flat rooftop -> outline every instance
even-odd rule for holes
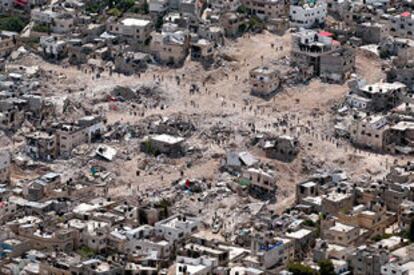
[[[155,141],[166,143],[171,145],[183,142],[184,140],[184,138],[171,136],[172,135],[162,134],[160,135],[152,136],[151,139]]]
[[[144,27],[150,24],[151,22],[151,21],[147,19],[130,18],[126,18],[121,21],[122,25],[129,26]]]

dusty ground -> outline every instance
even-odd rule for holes
[[[144,117],[155,114],[169,115],[175,113],[197,114],[201,119],[201,124],[222,121],[230,123],[233,128],[248,127],[248,123],[254,123],[257,130],[282,133],[283,129],[268,126],[286,114],[289,118],[289,127],[285,130],[291,134],[299,136],[302,148],[300,155],[291,163],[283,163],[271,160],[262,159],[275,167],[279,178],[278,202],[274,206],[276,210],[281,210],[290,205],[294,198],[295,184],[308,176],[309,171],[303,171],[303,163],[312,160],[322,168],[343,169],[355,180],[374,172],[383,173],[387,164],[393,163],[396,158],[389,156],[357,151],[345,142],[331,138],[334,114],[331,108],[342,101],[348,90],[346,84],[342,85],[323,84],[318,80],[313,80],[309,84],[283,88],[273,99],[267,101],[250,95],[247,81],[249,69],[262,64],[266,64],[289,55],[290,43],[290,33],[282,37],[267,33],[245,36],[229,43],[224,51],[234,57],[235,61],[217,69],[206,71],[197,63],[188,60],[183,68],[175,69],[155,67],[138,77],[104,73],[100,79],[93,79],[92,75],[72,67],[65,68],[36,59],[24,61],[26,65],[37,65],[56,76],[48,82],[49,94],[61,103],[67,95],[92,99],[101,96],[117,85],[134,87],[141,84],[151,84],[159,77],[160,87],[164,88],[169,99],[168,107],[164,110],[158,109],[144,110]],[[186,177],[199,177],[217,179],[220,159],[211,158],[213,152],[224,153],[223,146],[216,144],[207,144],[200,138],[195,136],[188,141],[204,148],[206,157],[198,160],[188,169],[184,160],[175,160],[173,165],[163,165],[162,172],[152,173],[144,171],[137,178],[138,163],[147,157],[139,153],[137,147],[128,148],[134,152],[130,160],[116,159],[111,167],[119,176],[117,184],[110,189],[110,194],[116,197],[133,194],[127,183],[131,184],[132,190],[153,190],[170,185],[171,181],[180,178],[180,171],[184,171]],[[109,124],[119,121],[135,123],[143,117],[134,115],[126,103],[104,103],[93,107],[105,113]],[[370,81],[377,81],[384,78],[379,60],[358,50],[357,54],[356,73]],[[189,86],[194,83],[200,86],[200,93],[189,95]],[[183,78],[180,87],[175,80],[176,75]],[[233,142],[243,149],[244,145],[236,138]],[[279,51],[271,47],[271,43],[275,44]],[[310,131],[304,131],[305,126]]]

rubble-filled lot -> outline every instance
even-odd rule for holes
[[[172,182],[184,178],[206,179],[210,182],[220,181],[219,166],[226,153],[231,150],[248,151],[275,169],[278,176],[276,200],[269,207],[275,210],[282,210],[288,207],[293,200],[295,183],[321,168],[334,168],[339,165],[355,178],[384,172],[387,165],[392,163],[398,158],[355,150],[347,143],[333,138],[334,108],[344,97],[348,89],[346,85],[334,85],[322,83],[316,79],[307,84],[298,85],[288,82],[273,98],[266,100],[250,95],[248,84],[248,71],[261,64],[280,63],[288,58],[290,49],[290,33],[280,37],[266,33],[244,36],[235,41],[230,41],[221,54],[226,57],[221,67],[205,71],[200,64],[187,60],[183,68],[171,69],[163,67],[152,67],[146,72],[139,75],[127,76],[104,72],[98,76],[86,67],[62,66],[50,64],[31,54],[25,55],[11,62],[7,67],[11,70],[19,66],[37,66],[42,73],[39,79],[39,93],[51,99],[61,108],[66,119],[76,119],[89,114],[104,114],[109,131],[104,137],[105,143],[117,150],[118,154],[109,165],[105,160],[89,160],[97,145],[87,144],[77,148],[73,159],[57,161],[50,165],[54,171],[63,172],[67,178],[76,171],[88,169],[92,166],[102,165],[117,178],[108,182],[108,192],[113,197],[135,196],[136,192],[145,193],[149,190],[155,191],[171,186]],[[288,134],[299,138],[301,149],[299,154],[290,164],[268,159],[258,147],[249,145],[250,138],[261,131],[276,134]],[[165,133],[185,138],[189,148],[185,157],[173,159],[160,155],[153,158],[139,151],[140,141],[146,135]],[[358,74],[367,79],[374,81],[384,78],[379,59],[358,49],[356,62]],[[21,178],[20,172],[15,170],[14,179]],[[221,207],[215,203],[213,209]]]

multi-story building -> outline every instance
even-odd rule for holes
[[[182,31],[174,31],[176,32],[160,33],[153,33],[151,43],[151,50],[158,61],[165,64],[170,65],[177,66],[182,65],[189,52],[190,42],[188,35]]]
[[[242,178],[243,178],[249,181],[252,187],[255,187],[262,190],[270,192],[274,192],[276,189],[276,178],[273,171],[263,171],[262,169],[250,168],[242,172],[243,173]]]
[[[321,56],[320,61],[320,78],[327,82],[343,83],[347,79],[348,79],[353,70],[355,66],[355,55],[352,49],[348,48],[342,48],[334,52]]]
[[[339,42],[333,39],[333,34],[328,32],[318,32],[311,30],[304,30],[292,35],[292,46],[291,55],[292,65],[301,67],[312,68],[314,75],[321,76],[324,81],[342,82],[350,75],[355,63],[355,56],[353,51],[349,49],[343,48]]]
[[[63,57],[65,53],[66,46],[66,42],[58,37],[56,36],[42,36],[40,39],[40,45],[43,51],[43,56],[55,59],[59,59]]]
[[[17,38],[18,34],[13,32],[2,31],[1,33],[0,31],[0,57],[4,57],[8,55],[14,50],[18,47]]]
[[[399,56],[393,60],[392,66],[387,71],[387,81],[392,83],[395,82],[399,82],[405,84],[410,91],[414,91],[414,48],[409,48],[404,51],[400,52]]]
[[[414,39],[414,14],[411,13],[407,11],[392,17],[390,23],[390,34],[397,37],[407,38]]]
[[[239,0],[217,0],[212,2],[212,8],[218,11],[228,11],[235,12],[241,5],[241,1]]]
[[[388,262],[389,258],[389,254],[385,248],[379,249],[371,247],[363,246],[359,246],[350,258],[350,266],[353,274],[358,275],[372,275],[381,274],[381,267]]]
[[[334,221],[333,225],[325,229],[323,229],[323,238],[328,241],[335,244],[344,246],[348,246],[353,245],[360,236],[360,229],[361,228],[350,225],[345,224],[335,221]]]
[[[381,115],[374,115],[376,116],[371,116],[361,119],[354,120],[350,128],[350,138],[353,143],[357,145],[370,148],[376,150],[382,151],[385,147],[390,141],[389,135],[387,135],[389,127],[389,124],[386,117]]]
[[[170,217],[164,220],[155,223],[155,231],[156,235],[161,236],[165,239],[171,243],[179,242],[193,233],[197,231],[200,225],[200,221],[196,218],[181,215],[177,214]]]
[[[335,215],[341,211],[345,211],[351,209],[353,205],[353,196],[351,193],[333,192],[329,192],[329,193],[323,196],[322,197],[322,212],[327,214],[334,215]]]
[[[389,29],[387,25],[385,24],[369,22],[365,22],[357,25],[356,34],[356,36],[360,38],[364,44],[378,44],[384,40],[389,34]]]
[[[103,123],[100,117],[87,116],[87,117],[82,118],[75,124],[61,124],[56,127],[56,143],[57,155],[65,158],[70,156],[73,149],[78,146],[82,144],[91,142],[100,136],[103,132]]]
[[[151,13],[160,14],[164,14],[168,11],[169,7],[169,0],[149,0],[148,2],[149,12]]]
[[[132,44],[134,43],[145,44],[149,43],[154,26],[153,25],[151,19],[145,18],[140,18],[127,17],[111,22],[107,26],[107,31],[116,35],[118,35],[123,39],[127,41]]]
[[[11,154],[8,150],[2,149],[4,150],[0,150],[0,184],[6,184],[10,182],[10,178],[11,158]]]
[[[290,9],[289,16],[292,26],[297,27],[310,28],[315,26],[319,26],[324,23],[327,15],[327,3],[323,0],[316,0],[318,1],[310,0],[301,1],[299,0],[293,0],[291,6],[290,4]]]
[[[271,94],[276,91],[280,84],[279,71],[273,68],[266,66],[262,66],[254,68],[250,71],[250,81],[251,89],[252,93],[262,96],[266,96]]]
[[[26,135],[26,153],[34,159],[43,160],[49,161],[57,157],[56,150],[56,141],[55,137],[52,133],[40,132],[34,132]]]
[[[280,238],[276,237],[271,239],[267,238],[263,239],[261,238],[252,240],[251,255],[243,259],[243,261],[247,266],[251,266],[255,268],[262,268],[266,269],[286,264],[294,259],[295,255],[295,248],[294,241],[290,239],[286,238]]]
[[[287,17],[289,13],[289,8],[290,4],[288,0],[242,0],[242,5],[247,8],[248,13],[256,16],[263,19],[269,19],[276,18]]]

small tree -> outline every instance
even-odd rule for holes
[[[1,17],[0,20],[0,30],[2,30],[14,32],[18,32],[22,31],[26,24],[23,19],[17,16],[10,16],[8,17]]]
[[[247,10],[246,6],[242,5],[237,8],[237,12],[243,14],[248,14],[248,8]]]
[[[408,237],[411,242],[414,242],[414,219],[412,219],[410,223],[409,232]]]
[[[333,264],[331,260],[327,259],[328,260],[323,260],[318,263],[320,269],[319,270],[319,274],[322,275],[335,275],[335,269]]]

